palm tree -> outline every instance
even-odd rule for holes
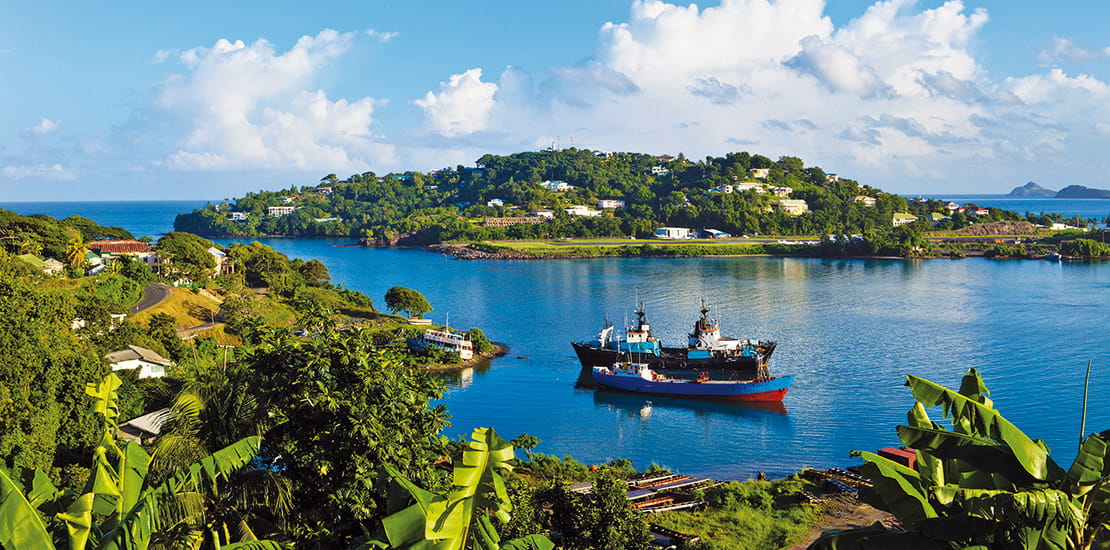
[[[80,269],[84,264],[86,255],[88,251],[86,244],[79,233],[72,231],[70,234],[70,239],[65,252],[67,265],[74,270]]]

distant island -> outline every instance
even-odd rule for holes
[[[1055,197],[1057,192],[1043,187],[1034,182],[1030,181],[1024,185],[1015,188],[1006,196],[1015,197]]]
[[[1022,186],[1016,187],[1006,196],[1013,197],[1036,197],[1051,198],[1086,199],[1110,199],[1110,190],[1090,188],[1080,185],[1071,185],[1064,188],[1057,192],[1043,187],[1031,181]]]
[[[1090,188],[1079,185],[1070,185],[1059,191],[1054,197],[1058,198],[1087,199],[1106,199],[1110,198],[1110,190]]]

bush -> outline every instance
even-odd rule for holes
[[[774,496],[768,491],[772,488],[770,483],[758,481],[737,482],[733,481],[718,485],[705,490],[705,500],[711,507],[732,510],[736,510],[745,507],[760,511],[769,512],[774,502]]]

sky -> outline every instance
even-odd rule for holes
[[[785,154],[886,191],[907,194],[1001,194],[1030,180],[1054,190],[1073,184],[1110,189],[1110,44],[1099,2],[1010,0],[920,1],[723,0],[698,4],[652,0],[564,0],[560,2],[341,0],[313,3],[293,1],[94,3],[13,0],[0,8],[0,201],[46,200],[219,199],[257,190],[316,184],[324,175],[433,169],[471,164],[484,153],[506,154],[551,146],[703,157],[744,150],[775,158]]]

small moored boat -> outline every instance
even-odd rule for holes
[[[685,379],[671,378],[652,370],[647,363],[615,363],[612,367],[593,367],[592,374],[595,381],[604,386],[620,390],[648,394],[682,397],[767,402],[781,402],[793,381],[794,376],[760,377],[748,380],[714,380],[703,374],[695,379]]]

